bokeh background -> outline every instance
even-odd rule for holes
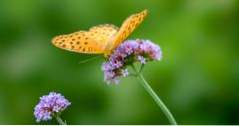
[[[50,42],[53,36],[60,34],[69,33],[88,28],[95,25],[109,23],[120,26],[124,19],[130,15],[145,9],[149,9],[149,15],[142,24],[128,39],[134,39],[138,38],[149,39],[160,45],[163,51],[163,61],[149,63],[144,70],[145,77],[170,109],[174,115],[179,124],[239,124],[239,27],[239,0],[117,0],[37,0],[0,0],[0,124],[37,124],[33,115],[33,108],[39,102],[39,97],[53,90],[62,94],[73,103],[61,116],[70,124],[168,124],[168,121],[149,95],[144,90],[135,78],[124,78],[119,85],[107,85],[103,80],[103,74],[101,70],[102,58],[83,64],[77,62],[93,57],[89,55],[84,55],[65,51],[54,47]],[[44,122],[39,124],[56,124],[55,120],[48,122]]]

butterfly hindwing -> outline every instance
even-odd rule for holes
[[[104,47],[106,47],[106,46],[112,37],[113,36],[117,33],[119,28],[116,26],[109,24],[105,24],[101,25],[95,26],[91,28],[90,27],[89,33],[91,33],[94,40],[96,40],[101,45]]]

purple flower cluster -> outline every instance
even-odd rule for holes
[[[52,119],[53,114],[55,114],[61,112],[67,108],[71,103],[63,96],[60,93],[50,92],[49,95],[45,95],[41,97],[40,98],[40,102],[35,106],[34,110],[34,114],[37,122],[44,121]]]
[[[109,83],[119,83],[119,77],[123,76],[124,77],[128,76],[129,74],[128,69],[127,71],[127,66],[134,63],[135,62],[139,62],[142,64],[146,64],[146,62],[154,60],[160,60],[162,56],[162,53],[160,47],[157,45],[148,40],[127,40],[118,47],[109,58],[108,61],[103,63],[102,70],[104,71],[104,75],[105,81],[107,81]]]

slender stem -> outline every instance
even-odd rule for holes
[[[169,120],[172,125],[177,125],[177,123],[172,114],[163,102],[157,95],[153,90],[146,80],[144,78],[142,74],[140,73],[139,72],[138,79],[143,83],[141,83],[146,90],[152,97],[158,105],[162,110]]]
[[[144,65],[143,63],[140,67],[139,73],[141,73],[144,67]]]
[[[177,125],[177,123],[172,114],[163,102],[159,97],[154,91],[148,83],[144,78],[142,74],[139,71],[138,74],[137,78],[141,83],[142,85],[145,89],[151,96],[157,104],[162,110],[165,115],[168,119],[171,125]],[[132,66],[135,72],[137,72],[137,70],[133,64]]]
[[[56,114],[55,117],[57,121],[60,125],[67,125],[66,122],[63,121],[59,115],[60,114]]]

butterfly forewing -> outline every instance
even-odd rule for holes
[[[113,45],[110,47],[108,48],[114,49],[119,46],[119,44],[123,42],[135,29],[144,19],[147,14],[147,10],[145,10],[139,13],[135,14],[134,14],[129,17],[124,21],[119,30],[119,31],[113,39],[112,42]]]
[[[115,26],[111,25],[100,25],[92,28],[88,31],[81,31],[65,35],[61,35],[54,38],[53,37],[52,43],[56,46],[63,49],[71,51],[80,53],[99,54],[104,53],[106,44],[112,36],[114,34],[117,32],[117,28]]]
[[[78,31],[80,32],[77,32],[65,35],[61,35],[54,38],[53,37],[52,43],[56,46],[63,49],[75,52],[82,53],[87,53],[96,54],[103,53],[104,49],[104,47],[102,46],[97,42],[93,39],[92,38],[90,33],[88,32],[82,31]]]

